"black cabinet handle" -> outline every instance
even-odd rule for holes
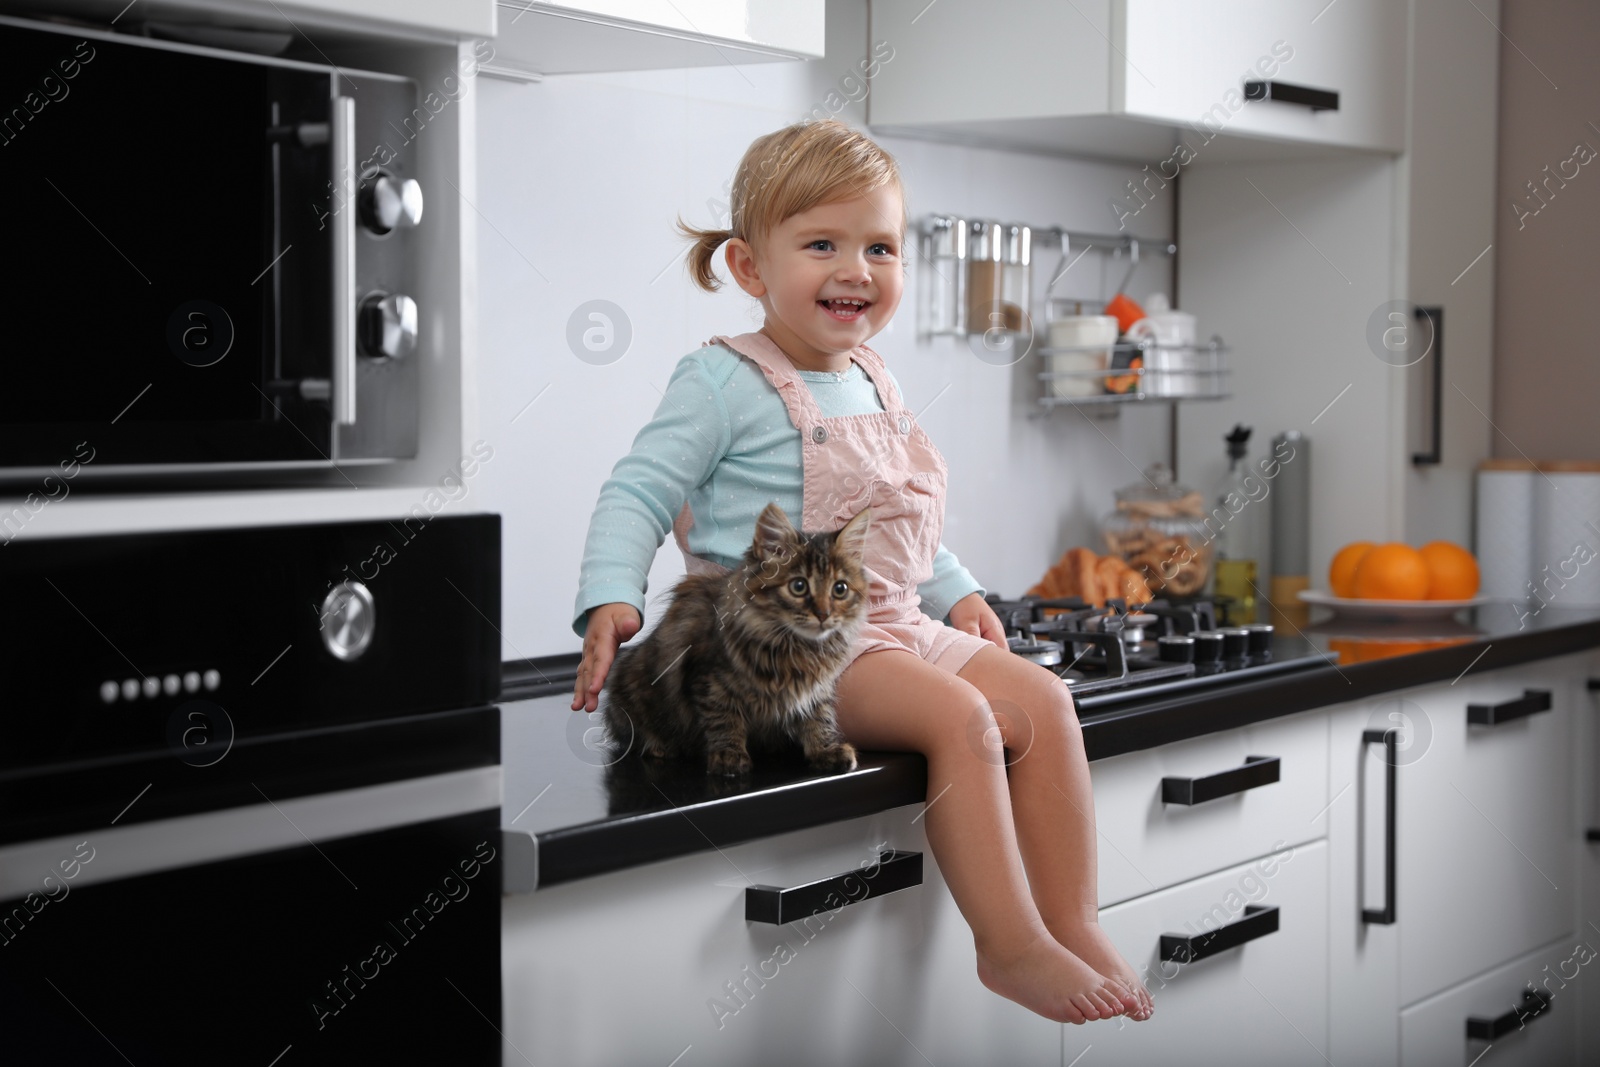
[[[1414,466],[1437,465],[1441,462],[1442,448],[1442,408],[1443,308],[1439,306],[1429,307],[1413,307],[1413,316],[1419,320],[1426,318],[1431,321],[1431,338],[1430,351],[1423,353],[1432,355],[1431,378],[1431,451],[1413,453],[1412,462]]]
[[[1469,1017],[1466,1021],[1466,1032],[1469,1039],[1490,1042],[1495,1041],[1514,1030],[1522,1028],[1528,1021],[1542,1016],[1550,1010],[1553,995],[1540,990],[1528,989],[1523,992],[1521,1005],[1504,1014],[1492,1019]]]
[[[1468,706],[1468,723],[1478,725],[1494,726],[1526,717],[1553,708],[1551,691],[1527,689],[1522,697],[1497,704],[1472,704]]]
[[[1280,757],[1246,756],[1246,763],[1241,767],[1198,778],[1164,777],[1162,781],[1162,801],[1167,804],[1194,805],[1280,781]]]
[[[1589,678],[1586,682],[1586,687],[1589,692],[1600,692],[1600,678]]]
[[[1305,106],[1314,111],[1324,110],[1337,111],[1339,107],[1339,95],[1337,91],[1319,89],[1273,80],[1260,81],[1245,81],[1244,86],[1245,100],[1271,100],[1285,103]]]
[[[1160,938],[1160,958],[1163,962],[1192,963],[1279,931],[1279,907],[1247,905],[1244,910],[1244,917],[1219,927],[1208,934],[1193,936],[1163,934]]]
[[[1363,732],[1362,739],[1363,754],[1367,745],[1376,743],[1384,745],[1385,752],[1386,776],[1384,872],[1385,898],[1382,909],[1363,908],[1362,919],[1366,924],[1389,925],[1396,923],[1396,806],[1398,727],[1385,730],[1368,730]]]
[[[923,883],[923,853],[889,849],[882,851],[874,864],[813,882],[790,888],[761,885],[747,887],[745,891],[745,920],[780,925]]]
[[[1600,842],[1600,829],[1591,828],[1586,831],[1585,837],[1586,841],[1591,843]]]

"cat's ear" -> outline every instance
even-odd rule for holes
[[[783,510],[775,503],[768,503],[756,521],[754,545],[762,558],[780,557],[797,539],[797,532]]]
[[[870,507],[858,513],[842,527],[836,536],[836,544],[843,555],[859,564],[863,560],[867,533],[870,522]]]

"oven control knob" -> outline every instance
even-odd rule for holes
[[[362,300],[358,314],[358,335],[363,356],[376,361],[403,358],[415,349],[418,333],[418,310],[415,301],[403,294],[386,294],[382,292],[370,294]]]
[[[321,636],[325,647],[336,659],[348,662],[359,659],[371,645],[375,629],[375,603],[370,591],[360,581],[345,581],[330,589],[321,605]]]
[[[373,233],[383,235],[397,228],[413,227],[419,224],[423,213],[423,194],[420,184],[414,179],[399,179],[386,174],[380,174],[362,189],[359,200],[360,216],[364,225]]]

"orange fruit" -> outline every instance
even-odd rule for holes
[[[1422,546],[1419,551],[1429,571],[1430,583],[1426,598],[1432,600],[1465,600],[1477,595],[1480,584],[1479,568],[1473,554],[1457,544],[1445,541],[1434,541]]]
[[[1372,547],[1361,559],[1355,570],[1353,588],[1355,597],[1366,599],[1405,600],[1422,600],[1428,596],[1431,580],[1429,568],[1420,551],[1400,543],[1387,543]]]
[[[1329,573],[1329,584],[1333,595],[1345,598],[1354,597],[1354,578],[1357,567],[1361,560],[1374,545],[1371,541],[1358,541],[1346,545],[1337,552],[1332,561]]]

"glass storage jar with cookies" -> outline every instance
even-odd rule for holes
[[[1213,543],[1205,523],[1205,504],[1201,493],[1175,483],[1171,472],[1163,463],[1152,464],[1144,473],[1143,480],[1116,491],[1116,508],[1102,520],[1102,533],[1107,549],[1144,578],[1154,596],[1171,600],[1198,597],[1206,593],[1212,570]]]

